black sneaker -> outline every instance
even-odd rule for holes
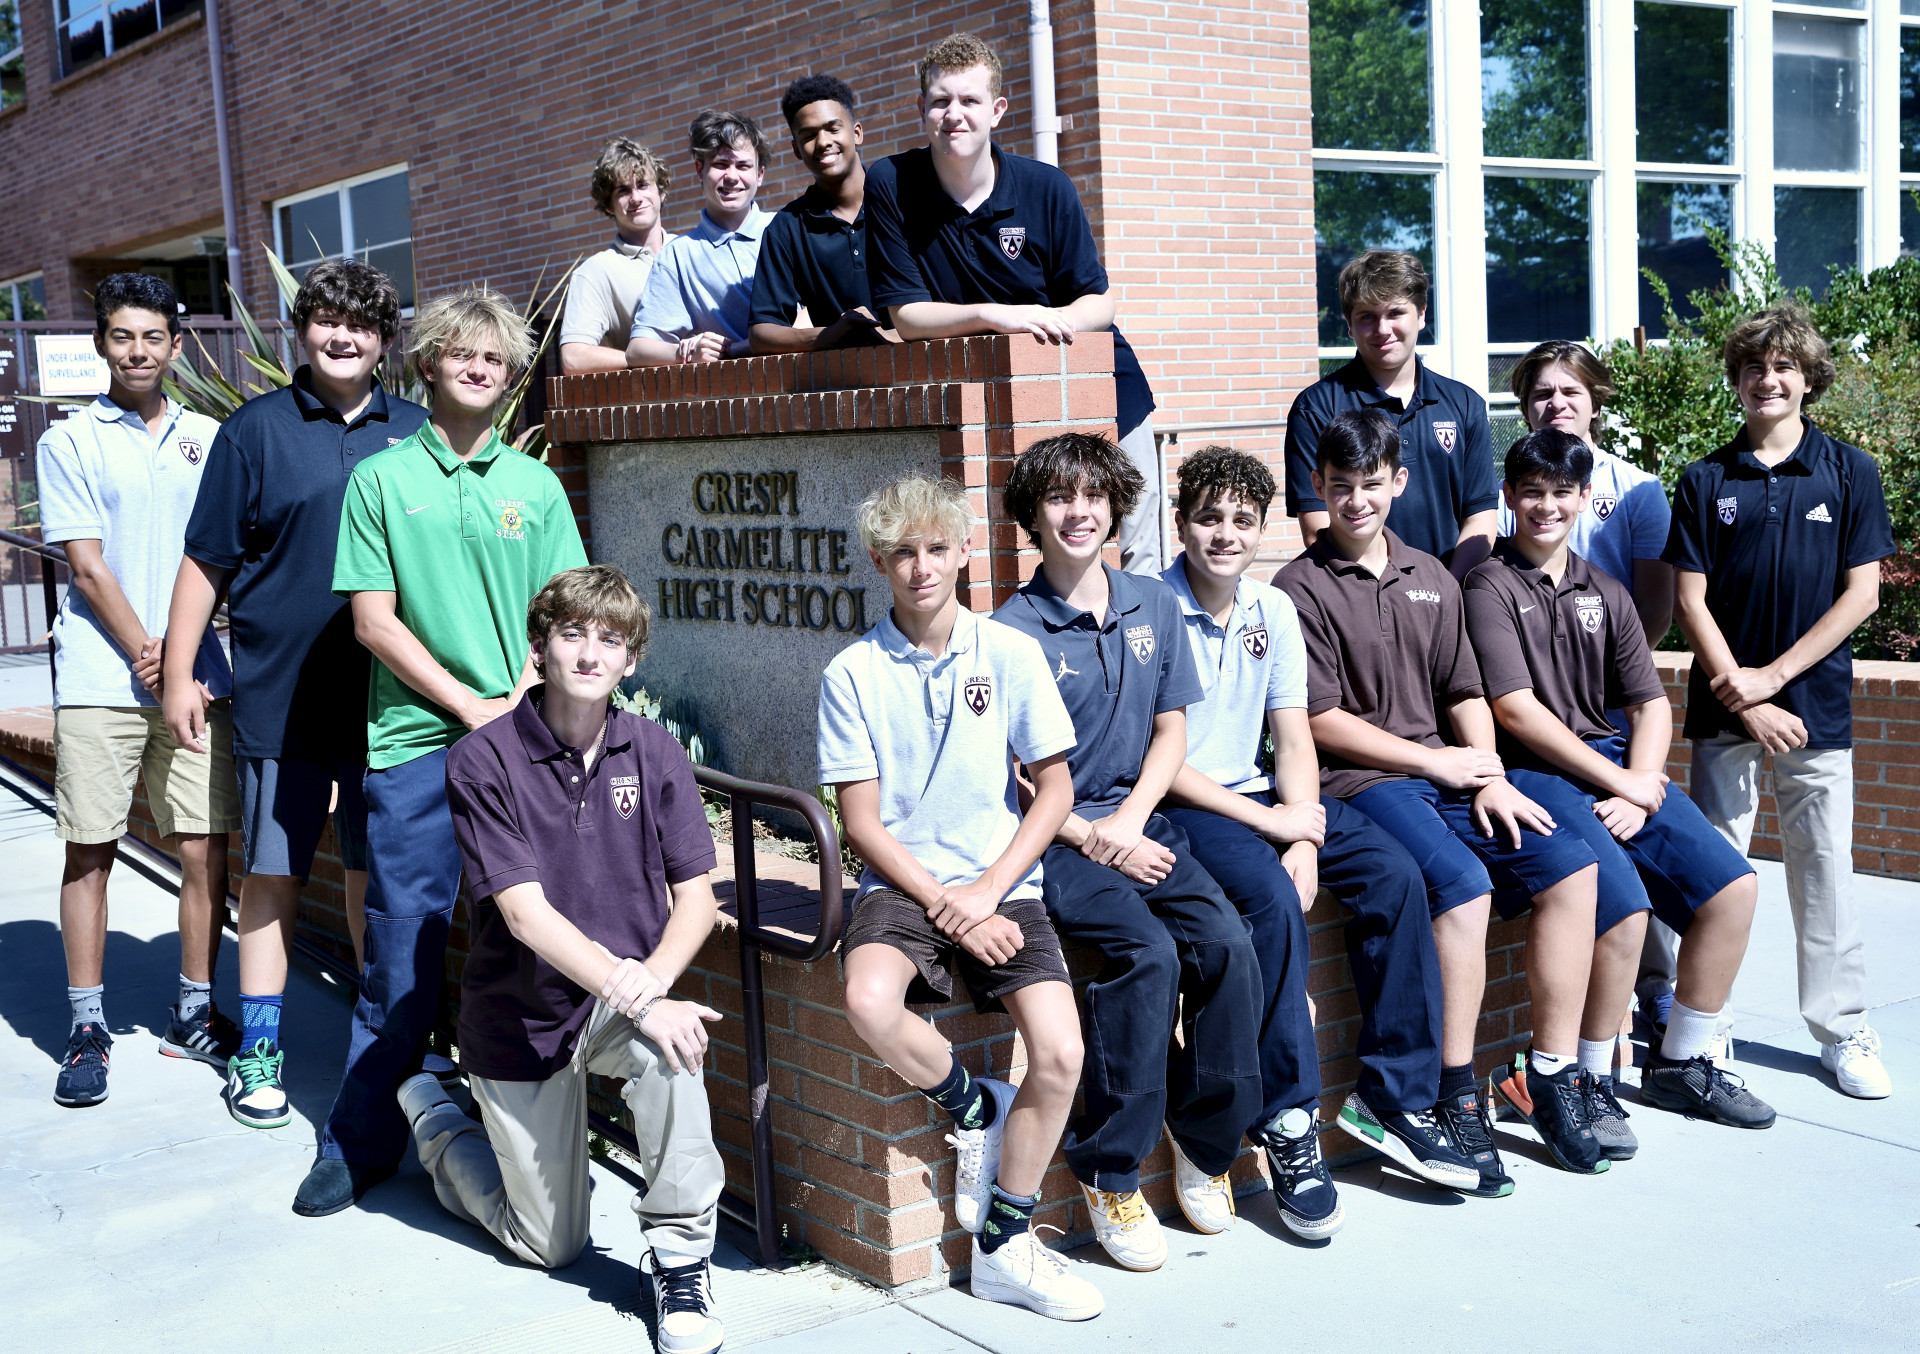
[[[1527,1052],[1518,1053],[1508,1075],[1495,1084],[1501,1095],[1537,1132],[1556,1163],[1568,1171],[1583,1174],[1597,1174],[1606,1171],[1610,1164],[1588,1121],[1585,1096],[1579,1083],[1578,1067],[1569,1067],[1551,1077],[1532,1071]]]
[[[1624,1121],[1630,1116],[1617,1100],[1615,1081],[1611,1075],[1581,1072],[1580,1083],[1585,1101],[1589,1125],[1607,1158],[1612,1161],[1629,1160],[1636,1155],[1639,1146],[1637,1137]]]
[[[297,1215],[308,1217],[329,1216],[357,1203],[370,1190],[395,1174],[395,1168],[360,1165],[337,1159],[318,1158],[298,1189],[292,1208]]]
[[[108,1096],[108,1072],[112,1039],[103,1026],[89,1022],[73,1027],[63,1056],[54,1094],[56,1104],[68,1107],[87,1107],[103,1102]]]
[[[656,1320],[655,1347],[659,1354],[713,1354],[724,1342],[724,1328],[714,1312],[708,1259],[703,1258],[670,1266],[664,1265],[656,1253],[650,1251],[642,1258],[642,1271],[651,1281]]]
[[[1312,1241],[1331,1237],[1344,1223],[1344,1213],[1334,1182],[1324,1162],[1320,1145],[1318,1119],[1299,1137],[1290,1137],[1271,1129],[1256,1138],[1266,1154],[1272,1185],[1282,1222],[1296,1235]]]
[[[1446,1188],[1472,1191],[1480,1182],[1480,1172],[1451,1143],[1430,1112],[1375,1112],[1357,1091],[1349,1095],[1338,1117],[1339,1126],[1360,1142],[1389,1157],[1419,1177]]]
[[[1476,1087],[1456,1096],[1442,1099],[1436,1107],[1436,1116],[1448,1139],[1474,1164],[1479,1173],[1478,1186],[1461,1191],[1478,1197],[1497,1198],[1509,1196],[1514,1191],[1514,1181],[1505,1171],[1494,1140],[1485,1100]]]
[[[170,1007],[168,1028],[159,1045],[159,1051],[164,1055],[177,1058],[196,1059],[218,1067],[225,1072],[233,1058],[239,1054],[242,1037],[241,1029],[219,1012],[214,1004],[210,1003],[204,1011],[194,1020],[182,1020],[176,1008]]]
[[[1732,1126],[1751,1129],[1766,1129],[1775,1123],[1775,1111],[1747,1089],[1740,1078],[1721,1069],[1705,1054],[1686,1060],[1672,1060],[1655,1053],[1650,1056],[1642,1077],[1641,1100],[1654,1106]]]

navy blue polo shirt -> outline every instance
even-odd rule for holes
[[[867,216],[864,204],[851,224],[835,214],[815,184],[776,213],[763,235],[753,285],[750,324],[794,325],[798,307],[805,306],[811,325],[824,327],[837,321],[843,312],[863,307],[872,312],[867,265]]]
[[[1156,714],[1198,703],[1205,695],[1189,648],[1181,609],[1172,589],[1158,578],[1121,573],[1103,564],[1111,593],[1107,614],[1102,622],[1062,600],[1041,571],[994,614],[994,618],[1036,638],[1073,722],[1077,745],[1068,755],[1074,781],[1077,815],[1093,821],[1113,813],[1132,790],[1145,758]]]
[[[1106,294],[1110,282],[1099,257],[1086,214],[1071,180],[1055,167],[993,148],[996,182],[988,199],[970,214],[948,195],[937,179],[930,149],[920,148],[891,156],[868,168],[866,203],[871,223],[873,300],[884,307],[929,301],[966,305],[989,303],[1062,307],[1087,294]],[[1116,326],[1114,336],[1117,421],[1123,435],[1142,423],[1155,408],[1152,393],[1134,351]]]
[[[713,870],[717,856],[691,764],[682,748],[661,726],[626,711],[610,709],[602,752],[583,768],[581,750],[560,744],[538,713],[544,686],[536,686],[508,713],[453,744],[446,761],[448,799],[473,908],[469,952],[463,968],[459,1039],[463,1067],[493,1080],[546,1080],[567,1064],[597,999],[513,936],[493,897],[513,884],[538,883],[547,902],[586,936],[619,957],[645,960],[659,944],[671,912],[671,887]]]
[[[1865,452],[1834,439],[1803,419],[1805,433],[1792,455],[1769,469],[1752,454],[1744,428],[1729,444],[1686,467],[1679,480],[1664,560],[1680,569],[1706,575],[1708,609],[1741,667],[1765,666],[1797,642],[1831,607],[1843,589],[1847,570],[1888,557],[1896,550],[1877,466]],[[1852,655],[1850,638],[1781,689],[1771,702],[1797,715],[1806,727],[1810,749],[1852,746]],[[1696,663],[1691,672],[1684,736],[1694,740],[1729,733],[1747,737],[1744,725],[1712,692],[1706,672]]]
[[[308,367],[300,367],[291,386],[248,400],[227,419],[213,442],[183,543],[186,556],[232,572],[228,600],[235,687],[232,703],[234,754],[260,758],[357,759],[365,756],[369,656],[354,637],[350,607],[331,589],[346,484],[357,464],[409,437],[427,421],[427,411],[374,385],[369,403],[350,424],[310,391]]]
[[[1328,511],[1312,484],[1321,433],[1334,417],[1351,410],[1376,408],[1390,416],[1400,429],[1402,465],[1409,470],[1407,487],[1391,508],[1392,529],[1401,540],[1418,550],[1445,558],[1457,544],[1461,524],[1472,514],[1498,508],[1500,475],[1495,468],[1486,402],[1464,384],[1433,372],[1418,358],[1416,389],[1408,405],[1382,391],[1362,360],[1357,358],[1302,391],[1289,412],[1286,436],[1285,504],[1289,515]]]

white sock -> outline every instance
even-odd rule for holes
[[[1669,1015],[1667,1030],[1660,1052],[1663,1058],[1676,1061],[1685,1061],[1704,1054],[1712,1042],[1720,1012],[1700,1012],[1675,999]]]
[[[1578,1040],[1578,1065],[1582,1071],[1610,1077],[1613,1071],[1615,1040],[1588,1040],[1583,1037]]]
[[[1573,1056],[1548,1054],[1536,1048],[1529,1053],[1529,1069],[1544,1076],[1552,1076],[1575,1066],[1577,1059]]]

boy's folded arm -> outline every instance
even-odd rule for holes
[[[1434,749],[1387,732],[1356,715],[1335,706],[1309,716],[1315,746],[1357,766],[1412,776],[1425,776],[1431,765]]]
[[[708,873],[703,873],[670,884],[670,916],[657,947],[642,961],[669,989],[692,961],[713,931],[719,907]]]
[[[1616,795],[1628,795],[1623,768],[1589,746],[1539,700],[1532,687],[1522,687],[1493,698],[1492,709],[1499,726],[1552,766]]]
[[[600,994],[617,965],[617,958],[586,936],[579,928],[551,905],[537,879],[502,887],[492,897],[513,937],[589,993]]]

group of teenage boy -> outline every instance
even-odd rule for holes
[[[1358,1081],[1334,1121],[1432,1185],[1489,1198],[1511,1193],[1473,1064],[1490,916],[1526,917],[1533,1041],[1492,1084],[1565,1170],[1592,1175],[1638,1150],[1614,1075],[1617,1041],[1635,1002],[1654,1030],[1640,1101],[1731,1126],[1767,1128],[1775,1115],[1730,1072],[1726,1009],[1758,897],[1745,854],[1770,756],[1799,948],[1800,1008],[1841,1091],[1868,1098],[1891,1092],[1865,1012],[1863,944],[1851,896],[1850,634],[1873,608],[1891,533],[1874,464],[1804,418],[1834,374],[1820,336],[1791,308],[1755,316],[1727,339],[1725,367],[1748,418],[1733,442],[1685,470],[1676,494],[1598,446],[1608,373],[1584,347],[1543,343],[1512,377],[1529,428],[1496,476],[1484,402],[1418,360],[1428,281],[1411,255],[1372,251],[1340,274],[1356,359],[1301,394],[1288,421],[1286,501],[1308,545],[1267,584],[1250,579],[1277,486],[1258,457],[1211,446],[1180,466],[1174,560],[1160,557],[1146,382],[1117,334],[1122,438],[1056,436],[1016,459],[1003,501],[1041,556],[1033,579],[989,617],[957,603],[974,523],[961,487],[913,477],[873,493],[855,523],[893,606],[822,674],[818,761],[864,868],[842,946],[847,1018],[878,1057],[953,1118],[957,1220],[973,1235],[972,1291],[1065,1320],[1096,1316],[1103,1297],[1032,1233],[1043,1173],[1061,1145],[1100,1244],[1122,1269],[1158,1269],[1169,1252],[1139,1173],[1165,1134],[1181,1213],[1205,1234],[1235,1222],[1230,1168],[1246,1142],[1264,1152],[1282,1221],[1303,1238],[1331,1237],[1344,1215],[1322,1152],[1306,912],[1323,886],[1341,903],[1360,1016]],[[713,844],[687,757],[664,729],[611,704],[644,652],[649,611],[617,569],[587,565],[568,499],[552,471],[501,441],[494,416],[534,347],[525,321],[485,287],[432,299],[416,315],[408,358],[431,408],[387,392],[375,372],[400,329],[399,294],[378,270],[350,258],[313,267],[290,310],[305,364],[219,425],[182,408],[161,385],[182,344],[175,297],[154,277],[116,274],[94,296],[109,391],[40,441],[44,535],[67,548],[74,581],[55,625],[58,832],[69,843],[60,901],[73,1021],[55,1099],[76,1107],[106,1100],[110,1048],[102,992],[107,880],[138,776],[182,863],[180,985],[160,1051],[221,1066],[231,1116],[258,1129],[289,1123],[279,1024],[296,903],[331,820],[361,979],[341,1086],[292,1207],[306,1217],[342,1211],[417,1154],[443,1203],[532,1265],[568,1265],[588,1242],[587,1074],[622,1077],[647,1187],[635,1199],[664,1350],[713,1351],[723,1338],[708,1271],[723,1175],[701,1078],[713,1009],[669,995],[714,923]],[[773,219],[753,205],[767,146],[749,119],[703,113],[691,137],[706,204],[695,232],[662,237],[663,164],[628,141],[608,144],[593,185],[620,238],[576,274],[560,336],[569,369],[966,333],[1026,332],[1056,343],[1112,324],[1113,307],[1084,213],[1064,175],[991,145],[1004,105],[993,51],[964,33],[935,44],[919,70],[928,145],[863,169],[852,93],[825,76],[796,81],[782,108],[815,186]],[[971,1075],[913,1004],[953,999],[956,976],[978,1009],[1007,1012],[1026,1043],[1021,1085]],[[461,879],[474,903],[457,1038],[473,1114],[451,1097],[426,1046]],[[1688,707],[1693,797],[1662,774],[1673,728],[1651,652],[1676,614],[1695,656]],[[242,831],[238,1023],[211,1002],[233,830]],[[1094,955],[1094,977],[1076,997],[1061,942]],[[232,668],[210,622],[226,599]]]

